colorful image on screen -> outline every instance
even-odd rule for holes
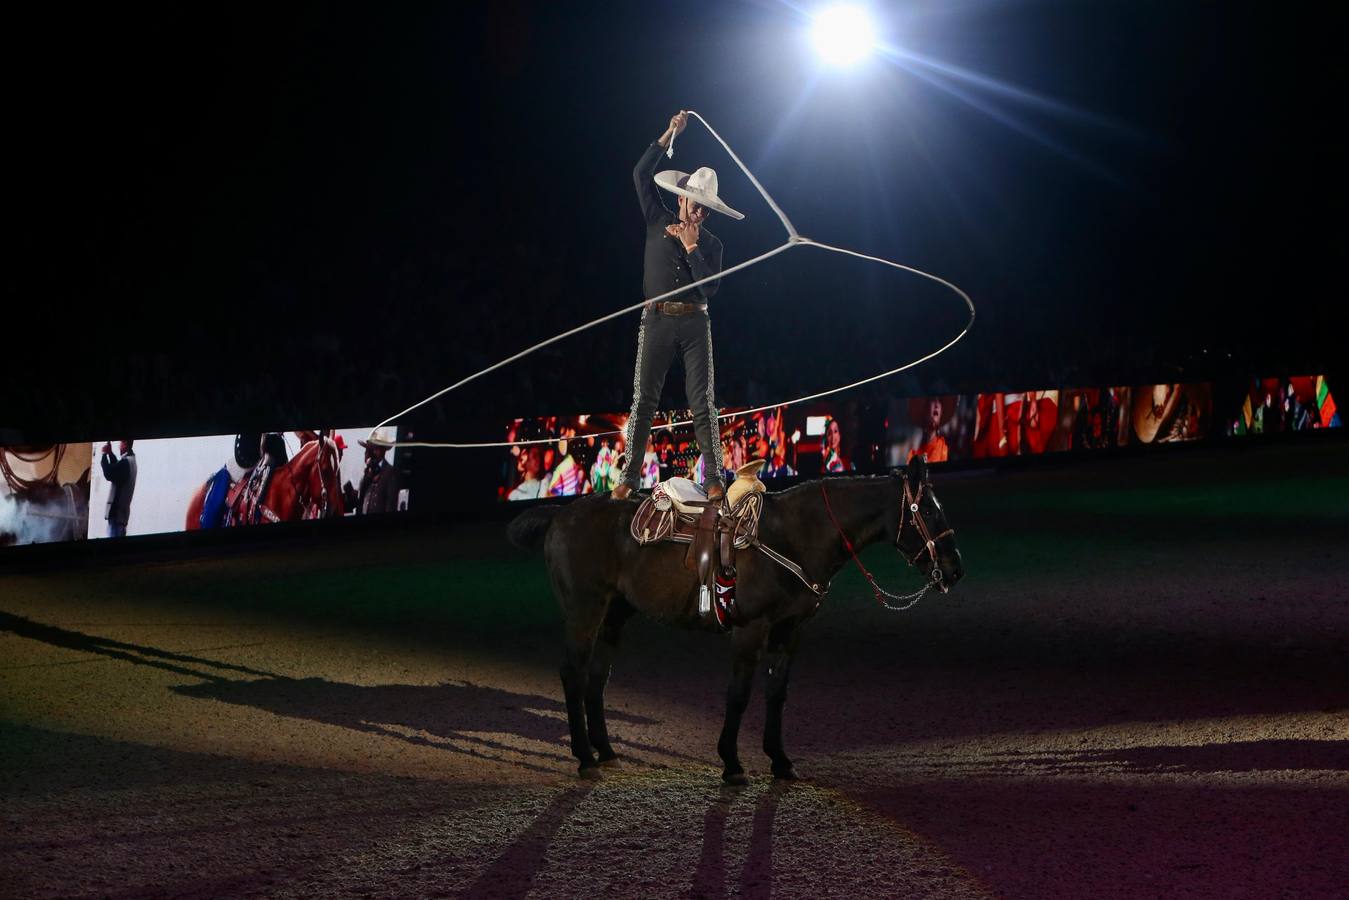
[[[86,536],[90,504],[90,473],[92,458],[88,443],[0,447],[0,547],[16,545],[81,540]]]
[[[514,420],[506,429],[506,440],[516,442],[503,456],[497,496],[508,501],[536,499],[610,491],[620,480],[627,450],[623,435],[628,414],[594,414]],[[743,415],[727,409],[718,423],[722,477],[729,482],[738,467],[758,458],[768,462],[758,475],[764,479],[856,469],[851,456],[856,427],[829,407],[816,404],[795,415],[784,406]],[[706,463],[690,423],[671,427],[669,423],[689,419],[687,409],[657,413],[638,471],[641,489],[678,475],[702,483],[706,477]],[[874,447],[862,448],[870,464]],[[811,422],[817,426],[816,435],[809,435]]]
[[[951,395],[891,400],[888,412],[888,465],[903,466],[919,455],[924,455],[929,463],[938,464],[953,460],[969,458],[977,420],[977,398],[973,395]]]
[[[1049,449],[1050,441],[1058,423],[1059,390],[1017,392],[1015,393],[986,393],[978,395],[976,427],[972,450],[974,458],[994,458],[998,457],[1042,454]]]
[[[1241,406],[1225,424],[1225,433],[1234,436],[1312,430],[1341,427],[1340,415],[1326,376],[1316,376],[1253,379],[1243,397]]]
[[[1212,410],[1212,386],[1208,383],[1164,383],[1134,387],[1133,403],[1133,431],[1135,440],[1143,444],[1182,442],[1200,440],[1208,435]]]

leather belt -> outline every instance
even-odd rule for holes
[[[697,311],[705,311],[708,307],[708,303],[693,303],[677,301],[665,301],[654,303],[653,308],[657,311],[669,315],[675,316],[687,314]]]

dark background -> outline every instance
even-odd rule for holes
[[[1344,185],[1342,140],[1345,14],[1317,4],[1147,2],[878,3],[873,9],[889,41],[948,68],[878,58],[853,71],[822,70],[808,45],[805,17],[781,2],[564,7],[495,1],[488,9],[311,5],[203,11],[174,8],[70,9],[12,22],[7,74],[13,208],[0,424],[8,441],[229,432],[254,427],[371,423],[528,344],[640,299],[641,225],[631,183],[631,165],[681,106],[704,113],[807,235],[931,270],[969,290],[980,311],[973,333],[944,357],[869,390],[874,394],[1238,377],[1331,369],[1343,346]],[[714,306],[719,403],[767,404],[889,368],[945,342],[964,322],[960,301],[907,275],[803,248],[725,280]],[[427,435],[494,440],[510,416],[624,409],[629,404],[636,321],[627,317],[555,346],[438,403],[409,422]],[[781,228],[752,187],[695,121],[679,142],[671,166],[717,168],[723,196],[749,218],[713,221],[731,264],[782,242]],[[682,405],[681,379],[672,374],[666,401]]]

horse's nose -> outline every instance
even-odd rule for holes
[[[963,578],[964,573],[963,562],[960,555],[960,551],[956,550],[944,575],[946,581],[949,586],[954,586],[957,582]]]

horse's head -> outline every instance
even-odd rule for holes
[[[295,462],[298,468],[296,480],[302,487],[306,518],[340,517],[345,513],[340,482],[339,457],[338,447],[332,439],[325,435],[305,444],[304,452],[297,454]]]
[[[921,455],[914,458],[906,468],[893,470],[892,475],[900,484],[902,497],[894,543],[896,549],[913,565],[924,571],[932,582],[944,593],[963,577],[963,564],[955,540],[955,533],[948,523],[945,512],[932,488],[926,457]]]

